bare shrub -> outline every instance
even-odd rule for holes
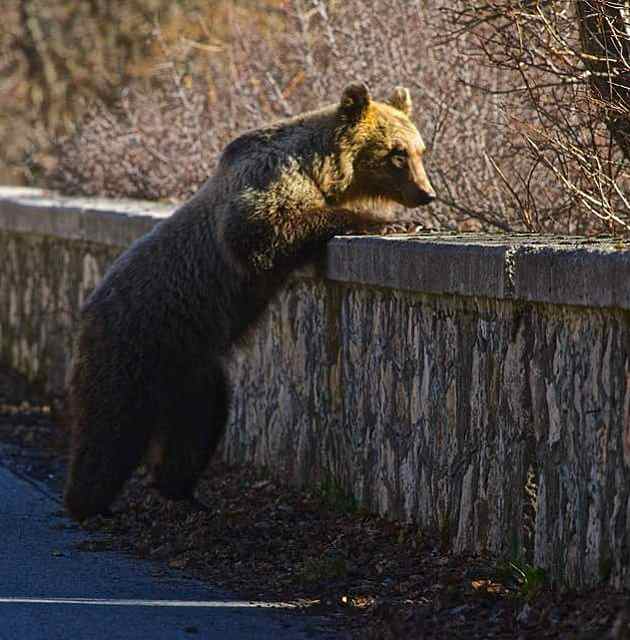
[[[479,85],[482,92],[500,100],[505,125],[504,148],[501,155],[489,158],[503,184],[502,189],[528,229],[541,231],[629,233],[630,229],[629,177],[626,163],[630,160],[629,79],[630,67],[628,17],[626,4],[615,0],[540,2],[513,0],[492,0],[482,4],[476,1],[460,0],[444,11],[450,21],[449,41],[457,43],[463,57],[500,72],[500,83]]]
[[[197,39],[166,41],[158,29],[155,34],[164,51],[160,87],[148,95],[131,87],[116,113],[102,109],[60,150],[58,167],[50,177],[51,185],[75,193],[178,199],[192,194],[212,169],[222,147],[242,130],[335,101],[348,81],[365,80],[379,98],[401,83],[412,90],[417,121],[431,149],[427,165],[439,197],[437,205],[419,212],[426,227],[573,232],[619,231],[625,224],[625,172],[616,146],[611,144],[601,106],[594,102],[579,47],[580,33],[567,2],[526,4],[516,0],[494,0],[489,3],[406,0],[347,0],[292,0],[272,6],[273,21],[263,28],[244,13],[224,13],[224,37],[217,47],[199,32]]]
[[[47,185],[68,194],[104,195],[155,200],[179,199],[187,197],[205,178],[211,170],[213,159],[218,149],[212,132],[205,94],[182,88],[178,97],[161,94],[159,102],[147,94],[126,92],[116,109],[101,107],[89,114],[74,136],[57,146],[58,163],[47,179]]]
[[[416,118],[432,151],[433,180],[445,199],[459,204],[458,222],[507,229],[511,222],[505,218],[502,193],[491,183],[497,179],[483,152],[501,147],[495,131],[486,124],[500,118],[492,100],[472,101],[473,91],[468,85],[454,83],[453,67],[459,61],[457,52],[432,47],[430,18],[435,12],[420,1],[396,0],[334,2],[294,0],[275,12],[278,29],[265,31],[238,16],[227,22],[230,30],[219,47],[207,51],[204,40],[165,47],[161,89],[147,95],[132,88],[116,112],[100,109],[59,152],[59,165],[48,179],[50,185],[72,193],[179,199],[189,196],[210,172],[221,148],[240,131],[337,100],[345,84],[360,78],[368,83],[376,97],[388,95],[394,85],[408,85],[414,97]],[[452,208],[438,203],[423,221],[430,226],[455,227]],[[479,81],[479,68],[464,69],[469,86]],[[471,208],[470,204],[483,202],[484,211]]]
[[[48,155],[50,138],[72,132],[90,104],[97,102],[112,108],[122,88],[134,82],[135,86],[150,87],[160,55],[161,42],[168,43],[176,54],[176,43],[194,42],[202,37],[211,42],[224,27],[225,18],[224,5],[229,4],[234,15],[256,24],[277,1],[255,2],[248,0],[132,0],[121,2],[109,0],[2,0],[2,25],[0,29],[0,181],[20,182],[38,177],[29,175],[29,169],[48,165],[53,161]],[[156,23],[161,25],[163,41],[156,41],[153,35]],[[23,162],[24,155],[32,155],[35,162]]]
[[[94,0],[90,2],[69,2],[65,0],[2,0],[2,27],[0,31],[0,173],[8,175],[6,167],[11,166],[16,180],[23,179],[20,175],[27,168],[19,163],[25,153],[38,148],[40,156],[46,147],[49,136],[68,133],[89,101],[98,100],[107,104],[113,101],[120,86],[145,73],[140,64],[149,54],[153,17],[159,14],[167,22],[172,3],[165,0],[130,0],[126,2],[110,2],[106,0]]]

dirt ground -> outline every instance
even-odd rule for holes
[[[436,639],[453,638],[479,639],[483,638],[630,639],[630,595],[599,589],[580,594],[559,592],[550,585],[543,572],[527,565],[471,556],[456,556],[442,549],[438,537],[408,524],[388,521],[362,511],[353,501],[328,485],[305,491],[281,487],[269,475],[251,468],[234,468],[214,461],[200,484],[198,496],[210,508],[208,513],[164,500],[146,488],[146,471],[140,468],[115,506],[113,517],[87,520],[81,526],[99,535],[84,544],[86,550],[116,549],[146,557],[232,591],[245,598],[299,602],[306,610],[330,617],[342,637],[386,640],[398,638]],[[21,402],[3,392],[0,376],[0,441],[3,445],[3,462],[19,473],[47,483],[59,497],[63,481],[65,439],[63,430],[56,426],[47,407]]]

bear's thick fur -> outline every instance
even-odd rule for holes
[[[106,511],[133,471],[151,450],[153,482],[162,495],[174,499],[192,499],[196,482],[224,433],[229,407],[228,386],[221,362],[231,346],[252,325],[292,270],[319,255],[330,238],[371,224],[392,221],[391,202],[414,208],[435,198],[422,164],[424,144],[410,117],[411,103],[407,89],[397,88],[387,103],[373,102],[364,84],[347,86],[339,104],[243,134],[225,148],[216,171],[192,199],[130,247],[116,261],[83,306],[68,387],[72,445],[64,504],[77,520]]]

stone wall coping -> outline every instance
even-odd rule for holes
[[[337,237],[329,243],[325,275],[333,281],[434,294],[519,300],[528,302],[591,307],[608,307],[630,310],[630,240],[607,237],[589,238],[551,235],[427,232],[411,235]],[[176,205],[142,201],[67,197],[48,191],[18,187],[0,187],[0,231],[39,235],[125,247],[175,210]]]
[[[62,196],[52,191],[19,187],[0,187],[0,230],[91,242],[112,246],[126,247],[137,238],[151,230],[160,220],[169,216],[175,209],[177,205],[137,200],[77,197]]]

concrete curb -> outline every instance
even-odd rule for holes
[[[0,229],[5,231],[54,237],[62,239],[87,241],[114,247],[126,247],[138,237],[146,233],[162,219],[171,215],[175,206],[150,202],[117,200],[94,198],[63,197],[53,192],[34,189],[6,187],[0,187]]]
[[[364,237],[337,238],[329,244],[327,276],[330,280],[433,294],[516,300],[539,303],[596,307],[611,307],[630,310],[630,242],[608,238],[592,239],[550,236],[459,234],[428,233],[414,236]]]

